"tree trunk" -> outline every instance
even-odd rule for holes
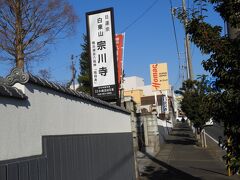
[[[229,38],[232,39],[237,39],[235,38],[239,39],[240,37],[240,27],[235,28],[233,27],[228,23],[227,25]]]
[[[24,69],[24,57],[23,44],[22,27],[22,14],[21,9],[22,4],[21,0],[17,0],[19,1],[16,1],[15,11],[16,17],[16,22],[15,26],[16,30],[16,61],[16,67]]]

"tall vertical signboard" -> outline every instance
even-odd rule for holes
[[[163,90],[169,90],[168,76],[168,72],[167,63],[162,63],[158,64],[150,64],[151,83],[152,90],[154,91]]]
[[[88,12],[86,15],[87,29],[88,40],[90,49],[91,72],[92,86],[92,96],[105,100],[109,100],[109,101],[118,99],[118,94],[117,71],[117,66],[115,40],[114,23],[113,14],[113,8],[104,9],[92,12]]]
[[[115,38],[116,44],[117,55],[117,59],[118,75],[118,83],[120,86],[121,82],[123,73],[123,57],[124,41],[124,34],[116,34]]]

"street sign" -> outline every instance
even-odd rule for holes
[[[168,111],[168,99],[167,95],[163,95],[162,98],[162,112],[164,113],[168,113],[169,109]]]

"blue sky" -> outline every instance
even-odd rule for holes
[[[169,77],[170,83],[176,87],[179,87],[180,83],[179,76],[179,62],[177,56],[176,46],[173,32],[173,28],[170,11],[170,0],[158,0],[157,2],[154,0],[100,0],[69,0],[79,17],[79,21],[74,35],[65,39],[60,39],[53,45],[49,46],[50,54],[44,58],[44,61],[37,62],[32,64],[32,71],[36,73],[39,69],[50,68],[52,75],[52,80],[65,83],[70,80],[71,76],[70,65],[70,60],[71,54],[76,56],[81,53],[82,35],[86,32],[85,13],[91,11],[110,7],[114,7],[115,25],[115,32],[117,33],[126,32],[124,60],[124,68],[126,76],[139,76],[145,79],[145,85],[150,84],[149,64],[154,63],[159,63],[164,62],[168,63]],[[202,74],[205,73],[201,65],[201,61],[204,59],[198,49],[192,45],[191,47],[193,60],[193,69],[194,75]],[[180,52],[184,53],[184,37],[183,26],[176,18],[175,20],[176,30]],[[9,64],[0,62],[0,75],[5,76],[11,67]],[[208,20],[216,24],[222,25],[223,23],[217,15],[212,13]],[[136,23],[129,27],[150,5],[156,2],[152,8],[139,19]],[[181,7],[182,0],[172,0],[174,7]],[[77,71],[79,67],[79,62],[76,57]],[[184,61],[184,55],[182,53],[182,62]]]

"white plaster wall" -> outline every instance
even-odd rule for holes
[[[139,87],[144,90],[143,91],[144,96],[153,96],[154,94],[154,93],[151,88],[151,85],[147,85],[145,86]],[[161,94],[160,93],[160,91],[157,91],[157,95]]]
[[[28,102],[11,98],[0,97],[0,161],[36,155],[40,155],[42,152],[42,136],[47,135],[87,134],[116,133],[132,132],[131,131],[130,115],[129,115],[103,107],[86,102],[82,101],[77,98],[60,93],[36,85],[28,84],[25,92],[28,97]]]
[[[144,79],[140,77],[134,76],[130,77],[125,77],[124,79],[123,86],[124,90],[125,90],[140,89],[138,88],[144,86]]]
[[[144,86],[138,88],[143,90],[144,97],[145,96],[154,96],[155,94],[155,92],[153,91],[152,90],[151,85],[148,85]],[[168,93],[169,96],[169,91],[165,90],[159,91],[161,90],[157,91],[156,92],[157,96],[158,95],[164,94],[165,95]]]

